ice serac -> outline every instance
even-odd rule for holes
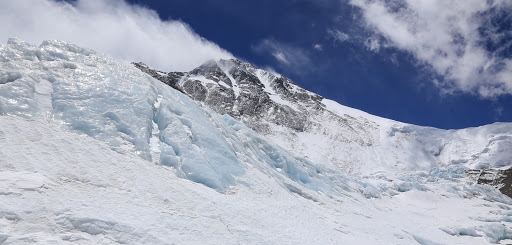
[[[43,114],[60,121],[72,130],[105,142],[113,149],[121,153],[131,151],[136,152],[141,158],[152,161],[152,156],[159,156],[156,162],[176,168],[180,176],[208,186],[222,192],[228,191],[230,185],[235,185],[235,177],[244,173],[245,166],[237,157],[229,138],[225,136],[227,128],[221,117],[206,109],[201,108],[186,96],[150,78],[134,68],[126,66],[106,57],[100,56],[91,50],[84,49],[68,43],[57,41],[45,41],[38,47],[30,45],[16,39],[11,39],[0,50],[5,60],[1,65],[2,77],[7,77],[7,82],[0,87],[0,115],[17,115],[30,118]],[[153,154],[150,145],[151,137],[157,137],[159,154]],[[153,134],[153,130],[158,130],[157,135]]]
[[[220,114],[228,114],[282,147],[314,162],[342,169],[348,173],[359,174],[371,174],[381,171],[426,170],[436,167],[459,165],[473,169],[506,168],[512,166],[512,152],[506,149],[512,149],[512,123],[498,123],[481,127],[458,130],[444,130],[407,124],[371,115],[361,111],[344,106],[302,88],[286,77],[260,69],[248,63],[232,59],[229,60],[210,61],[189,72],[163,72],[152,69],[141,63],[133,63],[136,67],[165,83],[181,91],[202,104],[208,106]]]
[[[0,47],[0,53],[4,59],[0,69],[8,81],[0,87],[1,115],[20,116],[30,119],[35,117],[44,116],[57,121],[68,129],[104,142],[113,150],[120,153],[134,152],[142,159],[175,169],[177,176],[208,186],[222,193],[228,192],[238,183],[236,179],[246,173],[247,168],[255,168],[265,172],[290,189],[307,196],[301,188],[329,193],[357,190],[359,185],[348,188],[346,177],[334,174],[332,170],[317,167],[313,162],[290,153],[256,133],[228,115],[222,116],[207,107],[202,106],[184,94],[167,86],[129,65],[122,64],[112,59],[69,43],[58,41],[45,41],[38,47],[11,38],[8,43]],[[238,83],[240,87],[245,86],[243,81]],[[240,93],[239,99],[247,95]],[[247,111],[252,106],[246,105]]]

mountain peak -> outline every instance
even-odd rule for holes
[[[284,76],[277,76],[267,71],[260,69],[249,63],[234,59],[216,61],[211,60],[189,72],[179,73],[174,72],[164,73],[149,69],[145,66],[135,64],[140,69],[160,80],[178,89],[196,100],[209,106],[216,111],[222,114],[228,114],[237,119],[262,131],[268,130],[269,124],[282,125],[297,131],[305,131],[311,124],[304,114],[309,114],[309,108],[320,108],[324,107],[320,102],[323,98],[300,87]]]

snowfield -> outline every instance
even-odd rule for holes
[[[0,47],[0,244],[330,244],[506,244],[512,242],[512,200],[492,187],[474,184],[465,174],[466,167],[510,167],[510,124],[499,124],[457,131],[445,131],[402,124],[393,131],[394,135],[412,135],[421,149],[433,149],[442,143],[447,165],[421,166],[419,171],[380,167],[361,175],[347,175],[343,169],[301,157],[258,134],[227,115],[220,115],[200,105],[179,92],[132,67],[90,50],[60,41],[45,41],[38,47],[13,38]],[[468,152],[479,154],[465,162],[450,161],[466,156]]]

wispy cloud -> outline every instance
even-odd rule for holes
[[[280,62],[288,65],[291,63],[289,62],[285,54],[280,51],[276,51],[271,54]]]
[[[345,33],[335,29],[327,29],[327,32],[329,36],[337,42],[343,42],[349,39],[350,37],[349,35]]]
[[[385,46],[393,47],[413,54],[416,59],[432,68],[439,75],[445,78],[441,81],[437,81],[437,85],[445,92],[463,91],[467,93],[478,94],[485,98],[492,98],[505,94],[512,94],[512,60],[510,56],[504,55],[503,49],[511,49],[512,43],[503,43],[512,36],[500,30],[499,21],[511,21],[512,2],[507,0],[495,0],[491,1],[475,0],[393,0],[385,1],[363,0],[348,0],[351,5],[356,6],[362,10],[362,15],[367,25],[373,32],[378,34],[386,41]],[[368,39],[365,44],[371,49],[378,49],[381,45],[377,43],[378,39]],[[497,44],[500,48],[488,48]]]
[[[290,72],[298,74],[308,70],[312,70],[312,62],[307,51],[304,50],[295,46],[279,42],[273,39],[265,39],[260,42],[257,45],[253,46],[253,50],[259,53],[264,53],[272,55],[279,63],[281,67],[289,71]]]
[[[375,52],[379,52],[381,47],[381,45],[380,41],[378,37],[372,36],[374,37],[367,38],[365,42],[365,45],[367,49]]]
[[[319,51],[323,51],[323,45],[319,44],[314,44],[313,47],[314,49]]]
[[[3,23],[0,29],[0,42],[6,42],[9,37],[18,37],[26,41],[36,44],[48,39],[55,39],[69,41],[85,47],[91,48],[126,61],[142,61],[161,70],[190,70],[211,58],[229,58],[233,56],[215,44],[199,36],[185,23],[173,20],[165,21],[161,20],[155,11],[136,5],[131,5],[122,0],[79,0],[68,3],[63,1],[49,0],[16,0],[14,1],[0,1],[0,22]]]

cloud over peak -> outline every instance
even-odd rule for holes
[[[511,49],[510,39],[512,30],[503,30],[500,21],[509,19],[512,8],[512,3],[505,0],[484,1],[480,0],[392,0],[388,1],[350,0],[350,4],[361,9],[363,17],[369,29],[381,36],[386,42],[385,46],[397,48],[412,54],[416,59],[432,68],[436,73],[445,79],[435,84],[447,93],[458,91],[479,95],[485,98],[492,98],[506,94],[512,94],[512,60],[509,55],[504,55],[503,49]],[[492,48],[494,43],[500,48]]]
[[[312,69],[312,62],[309,53],[305,50],[295,46],[277,41],[273,39],[264,39],[256,45],[252,47],[254,51],[258,53],[269,54],[273,56],[278,62],[279,66],[292,73],[299,74]],[[315,47],[315,49],[321,48],[321,46]]]
[[[126,61],[142,61],[161,70],[191,70],[209,59],[228,58],[234,57],[230,53],[224,50],[217,45],[199,36],[185,23],[173,20],[165,21],[161,20],[156,12],[140,6],[129,4],[122,0],[77,0],[70,3],[62,1],[48,0],[17,0],[15,1],[0,1],[0,21],[4,24],[0,32],[0,42],[6,42],[9,37],[18,37],[26,41],[36,44],[48,39],[55,39],[72,42],[82,46],[94,49]]]

